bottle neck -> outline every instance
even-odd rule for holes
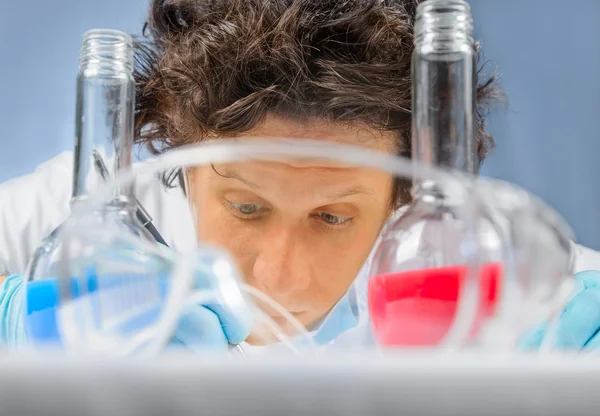
[[[133,77],[133,43],[131,37],[123,32],[108,30],[94,30],[86,33],[81,48],[79,70],[77,78],[77,92],[74,165],[72,203],[82,200],[93,191],[123,171],[131,168],[133,145],[133,125],[135,98],[135,83]],[[113,201],[119,205],[134,206],[133,185],[129,185],[114,189]]]
[[[415,25],[415,46],[412,63],[413,93],[412,137],[413,159],[423,164],[452,169],[471,174],[477,173],[479,162],[476,139],[476,109],[475,104],[476,82],[475,57],[472,20],[468,3],[458,0],[429,0],[418,7]],[[445,186],[428,181],[415,184],[413,193],[443,194]]]

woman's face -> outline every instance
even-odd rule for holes
[[[367,258],[382,227],[390,212],[390,197],[392,192],[393,178],[384,172],[368,168],[348,167],[320,162],[310,163],[290,162],[246,162],[197,167],[189,171],[189,193],[197,212],[197,226],[200,239],[225,247],[237,260],[247,283],[270,296],[285,308],[309,329],[324,317],[349,288]],[[363,146],[381,151],[394,152],[394,135],[358,125],[354,127],[327,123],[300,124],[269,116],[264,123],[247,134],[242,140],[271,137],[309,138]],[[288,333],[293,330],[275,311],[260,305]],[[252,335],[247,342],[259,344],[265,339]]]

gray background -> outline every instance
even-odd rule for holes
[[[487,66],[488,72],[497,67],[501,74],[501,83],[509,96],[510,106],[493,114],[489,126],[496,138],[497,147],[484,165],[483,173],[517,183],[541,197],[554,207],[572,224],[581,243],[600,249],[600,166],[597,162],[600,151],[600,134],[597,126],[600,114],[600,1],[594,0],[495,0],[471,0],[478,38],[484,41],[485,59],[494,62]],[[0,120],[1,126],[0,181],[29,172],[38,164],[73,145],[74,87],[79,43],[84,30],[96,27],[107,27],[140,33],[148,0],[0,0]]]

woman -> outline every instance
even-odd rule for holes
[[[417,1],[251,0],[180,1],[153,1],[145,42],[138,47],[136,141],[145,143],[156,152],[211,138],[228,137],[296,137],[351,144],[410,157],[412,27]],[[194,226],[202,230],[203,238],[226,247],[236,258],[248,283],[274,298],[326,343],[358,323],[351,285],[362,268],[379,233],[394,208],[409,202],[409,183],[391,180],[387,175],[363,169],[304,166],[289,163],[249,164],[192,169],[187,175],[187,194],[202,213],[197,224],[192,221],[178,183],[170,183],[168,191],[157,187],[137,190],[138,197],[152,214],[159,229],[176,248],[191,244]],[[45,205],[41,213],[14,212],[10,219],[19,230],[3,238],[18,238],[26,247],[5,241],[2,253],[10,270],[20,271],[40,239],[66,217],[69,190],[62,187],[68,180],[69,167],[59,158],[28,177],[3,185],[1,201],[10,201],[9,194],[51,175],[56,188],[47,196],[63,201],[57,206]],[[245,327],[215,311],[200,306],[184,316],[173,342],[193,348],[242,341],[260,343]],[[565,329],[575,320],[587,324],[586,331],[566,334],[567,346],[584,347],[600,326],[599,318],[566,313]],[[477,97],[480,115],[497,92],[491,79],[478,84]],[[575,271],[600,268],[597,254],[578,248]],[[571,304],[598,308],[594,278],[586,289]],[[493,139],[484,130],[484,117],[478,117],[478,149],[482,161]],[[3,305],[8,305],[22,282],[15,275],[5,282]],[[41,201],[19,201],[17,208],[42,206]],[[537,331],[534,338],[542,338],[543,332]],[[61,171],[65,180],[56,179]]]

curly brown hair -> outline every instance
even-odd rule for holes
[[[206,138],[238,135],[258,125],[268,113],[299,120],[316,119],[347,123],[361,123],[381,130],[398,132],[398,154],[410,158],[411,118],[411,56],[413,49],[413,26],[418,0],[152,0],[149,18],[144,28],[144,39],[137,43],[136,88],[136,142],[145,142],[153,153]],[[478,132],[478,148],[481,161],[493,144],[492,138],[483,128],[489,102],[497,93],[492,77],[477,86]]]

